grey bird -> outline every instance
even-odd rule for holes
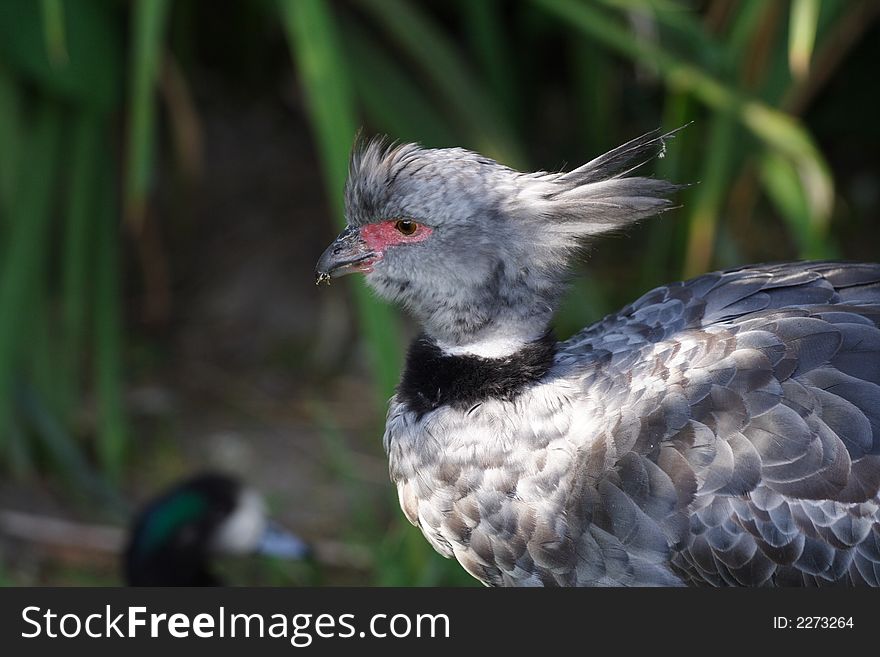
[[[639,137],[567,173],[522,173],[464,149],[432,149],[374,141],[355,146],[345,192],[348,227],[318,260],[318,283],[357,270],[380,297],[403,306],[424,330],[410,347],[402,379],[388,411],[384,442],[403,513],[442,555],[454,558],[479,581],[492,586],[880,585],[880,264],[805,262],[746,266],[660,287],[566,340],[557,343],[549,328],[577,255],[593,238],[670,209],[677,185],[634,173],[663,150],[670,135],[657,132]]]

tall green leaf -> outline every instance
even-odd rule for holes
[[[9,236],[0,259],[0,454],[5,453],[6,435],[10,425],[11,402],[16,372],[22,364],[22,346],[26,338],[21,329],[29,325],[28,318],[32,310],[31,295],[43,291],[34,289],[36,282],[41,280],[49,249],[49,229],[55,176],[58,170],[62,122],[59,107],[45,100],[40,105],[34,120],[33,133],[26,146],[29,157],[28,175],[23,177],[17,189],[10,217]]]
[[[347,24],[344,31],[346,47],[353,75],[354,84],[357,95],[372,126],[400,140],[415,141],[434,147],[456,145],[456,133],[445,116],[417,85],[396,63],[388,53],[382,50],[366,32],[353,24]]]
[[[652,65],[670,88],[689,93],[711,108],[720,111],[734,110],[739,120],[770,147],[791,160],[802,181],[804,189],[808,191],[817,216],[827,219],[830,214],[833,198],[833,183],[828,166],[809,134],[798,120],[738,91],[698,66],[683,60],[656,43],[640,39],[599,9],[587,3],[571,3],[564,0],[531,0],[535,3],[607,47],[635,61]]]
[[[790,232],[797,244],[799,257],[808,259],[832,257],[836,252],[827,239],[827,222],[818,217],[808,199],[808,194],[803,190],[801,180],[790,162],[771,151],[764,154],[760,161],[760,174],[761,182],[773,204],[789,226]]]
[[[682,232],[687,228],[682,221],[673,226],[662,220],[649,223],[647,244],[652,247],[646,250],[642,259],[640,277],[640,290],[644,290],[679,273],[684,255],[680,244],[686,241],[686,237],[679,239],[677,233]],[[657,176],[678,183],[687,183],[690,159],[685,156],[684,146],[695,144],[694,140],[675,139],[667,145],[665,156],[656,163]],[[670,92],[665,98],[662,124],[667,131],[685,126],[693,121],[696,104],[691,94],[680,92]],[[688,193],[683,190],[681,197]],[[688,130],[699,128],[694,126]]]
[[[144,219],[145,205],[152,174],[155,125],[155,107],[154,88],[160,69],[164,35],[169,7],[169,0],[134,0],[131,15],[132,48],[129,57],[129,75],[130,83],[127,124],[127,154],[124,205],[127,219],[136,230]]]
[[[96,501],[102,504],[102,510],[117,518],[125,518],[130,516],[130,511],[118,494],[118,490],[96,473],[72,437],[58,420],[42,402],[40,396],[29,386],[23,385],[17,390],[16,401],[22,416],[33,429],[40,441],[44,451],[56,465],[62,477],[68,484],[77,497],[85,501]]]
[[[117,210],[117,199],[110,186],[98,199],[94,209],[97,228],[95,302],[94,323],[94,343],[98,423],[97,453],[102,470],[111,480],[118,481],[128,449],[128,427],[124,404],[122,306],[120,284],[120,259],[121,225]],[[114,181],[112,162],[105,148],[99,150],[100,180]]]
[[[715,109],[704,150],[705,158],[700,181],[695,191],[689,214],[689,232],[682,274],[686,279],[707,271],[713,263],[722,210],[726,201],[732,176],[739,163],[741,151],[735,138],[738,133],[736,106]],[[753,35],[766,9],[761,3],[750,0],[740,6],[733,19],[723,55],[717,66],[717,74],[727,80],[732,87],[737,88],[743,75],[743,59],[741,54],[749,35]]]
[[[808,75],[814,46],[819,18],[820,0],[792,0],[790,19],[788,55],[790,69],[795,78],[803,79]]]
[[[732,170],[732,155],[737,126],[733,111],[721,111],[716,113],[712,119],[705,149],[706,158],[703,177],[695,191],[695,198],[690,210],[689,233],[683,272],[685,279],[706,272],[712,263],[719,213],[725,199]]]
[[[327,190],[338,227],[346,224],[342,199],[342,192],[348,169],[348,154],[357,130],[357,120],[347,63],[343,60],[338,28],[328,5],[322,0],[280,0],[281,15],[289,43],[307,99],[307,104],[322,163]],[[372,368],[383,400],[392,393],[397,381],[402,360],[396,319],[389,308],[375,302],[362,282],[357,282],[355,289],[361,324],[370,347]]]
[[[514,167],[524,167],[526,157],[515,137],[506,115],[495,103],[485,86],[474,75],[459,51],[447,36],[416,5],[398,0],[359,0],[359,4],[369,11],[415,64],[420,67],[438,89],[441,100],[451,108],[477,149]]]
[[[117,106],[122,96],[123,32],[117,28],[121,4],[104,0],[66,0],[62,3],[50,2],[49,26],[44,20],[43,3],[32,0],[3,0],[0,4],[0,60],[13,72],[32,82],[44,92],[61,99],[103,110],[108,110]],[[53,59],[58,55],[49,55],[62,45],[59,41],[59,30],[63,30],[63,44],[66,60]],[[56,45],[46,43],[47,32]]]
[[[578,109],[576,130],[584,146],[594,153],[604,152],[614,146],[610,142],[612,133],[612,110],[618,89],[615,85],[613,64],[605,52],[588,40],[577,35],[572,47],[574,78],[573,85]]]
[[[461,0],[460,4],[463,17],[464,29],[467,33],[471,47],[479,61],[483,76],[494,94],[494,103],[511,122],[512,126],[520,126],[522,122],[524,106],[519,90],[516,62],[516,53],[511,47],[510,35],[505,29],[503,13],[504,4],[502,0]]]
[[[84,381],[80,371],[83,361],[84,340],[91,292],[89,274],[94,251],[95,225],[94,216],[97,210],[97,198],[104,190],[106,182],[99,179],[99,153],[103,131],[101,116],[88,110],[78,112],[74,119],[65,221],[62,260],[63,348],[61,352],[64,363],[62,374],[64,414],[66,420]]]
[[[41,4],[47,53],[50,63],[55,67],[66,65],[69,59],[67,51],[66,38],[65,13],[62,0],[41,0]]]
[[[3,235],[3,226],[14,202],[19,164],[19,156],[23,134],[23,121],[20,88],[8,68],[0,64],[0,239]]]

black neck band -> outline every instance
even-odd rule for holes
[[[515,353],[505,358],[491,359],[474,356],[457,356],[446,354],[429,338],[420,335],[410,346],[403,375],[397,391],[397,397],[419,416],[446,404],[463,410],[487,399],[512,400],[526,388],[540,380],[553,364],[557,342],[549,330],[542,338],[525,346]]]

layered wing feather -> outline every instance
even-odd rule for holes
[[[850,583],[880,586],[880,266],[843,263],[799,263],[748,267],[704,276],[653,290],[617,314],[608,317],[565,342],[557,358],[559,367],[579,371],[583,394],[590,397],[601,420],[596,440],[605,446],[597,463],[584,463],[584,485],[574,488],[568,513],[588,516],[591,522],[576,540],[575,549],[585,554],[598,547],[616,556],[633,583],[668,583],[669,572],[656,562],[661,554],[684,582],[736,585]],[[596,572],[584,572],[565,584],[596,582]]]

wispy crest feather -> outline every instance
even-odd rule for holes
[[[395,179],[401,172],[406,160],[417,156],[424,150],[417,144],[402,144],[384,136],[365,138],[359,134],[355,140],[349,162],[349,170],[345,190],[345,200],[346,214],[350,219],[359,215],[368,216],[378,208],[391,191],[391,187]]]
[[[642,176],[628,176],[632,172],[665,153],[666,143],[678,130],[667,133],[654,130],[612,150],[569,172],[555,173],[540,172],[521,176],[520,192],[513,202],[524,216],[539,220],[544,230],[551,235],[577,240],[623,229],[644,218],[661,213],[675,206],[670,197],[683,187],[664,180]]]

